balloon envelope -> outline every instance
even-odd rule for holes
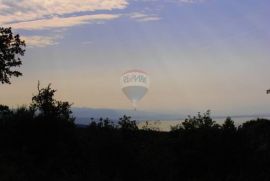
[[[121,82],[122,90],[127,97],[128,99],[132,101],[134,107],[136,108],[136,103],[143,98],[146,93],[147,93],[149,86],[149,76],[144,72],[140,70],[132,70],[125,72],[121,77]]]

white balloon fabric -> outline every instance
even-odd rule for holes
[[[139,70],[129,70],[122,75],[120,80],[121,84],[122,90],[124,93],[132,103],[135,110],[136,110],[137,104],[138,101],[142,99],[147,92],[149,87],[149,77],[147,73],[143,71]]]

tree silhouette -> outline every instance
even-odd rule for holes
[[[210,110],[208,110],[202,115],[199,111],[198,115],[193,117],[189,116],[188,117],[182,124],[183,128],[188,130],[192,129],[201,128],[207,128],[218,127],[218,126],[215,122],[211,117],[211,113]]]
[[[70,113],[68,103],[63,108],[54,97],[55,90],[48,86],[42,89],[38,87],[38,93],[33,98],[33,104],[29,107],[21,107],[14,109],[0,105],[0,180],[12,180],[16,181],[27,180],[63,180],[67,181],[84,180],[95,180],[99,181],[114,180],[124,180],[161,181],[165,180],[174,181],[178,180],[197,181],[213,180],[220,181],[237,180],[235,181],[270,180],[270,170],[269,166],[270,160],[270,120],[262,119],[249,121],[236,128],[229,117],[222,126],[218,127],[211,117],[209,111],[186,119],[185,127],[181,125],[171,132],[152,131],[151,129],[138,130],[136,122],[126,115],[120,118],[119,126],[114,125],[108,118],[95,121],[91,118],[91,123],[88,128],[72,126],[68,120],[63,119],[62,112]],[[56,110],[60,107],[62,111]]]
[[[4,117],[2,116],[9,114],[11,112],[8,106],[4,105],[0,105],[0,117]]]
[[[236,128],[234,122],[231,118],[232,117],[227,117],[223,125],[222,126],[223,129],[226,130],[236,130]]]
[[[120,118],[118,124],[120,125],[121,129],[126,130],[138,130],[138,128],[136,122],[137,121],[131,121],[131,117],[129,116],[124,115],[124,116]]]
[[[21,60],[21,56],[23,56],[25,52],[25,41],[21,40],[19,34],[14,35],[11,29],[12,28],[4,28],[0,27],[0,80],[2,84],[6,84],[4,83],[10,84],[10,78],[13,76],[18,77],[22,75],[22,73],[16,70],[13,70],[13,68],[18,67],[22,64]]]
[[[55,117],[59,118],[73,122],[74,120],[74,118],[70,115],[72,114],[71,107],[72,104],[68,103],[70,102],[56,101],[54,97],[56,90],[52,89],[50,83],[47,87],[43,88],[40,88],[40,82],[38,82],[38,93],[32,97],[32,103],[30,107],[32,109],[36,111],[39,115],[47,117]]]

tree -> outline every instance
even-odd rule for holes
[[[9,118],[12,114],[12,112],[9,107],[4,105],[0,105],[0,126],[3,126],[6,122],[7,118],[8,120]]]
[[[38,114],[47,117],[55,117],[67,120],[73,122],[75,118],[71,117],[71,113],[72,115],[71,106],[72,104],[68,103],[70,102],[64,102],[55,100],[54,95],[56,91],[57,90],[51,89],[51,84],[50,84],[45,88],[40,88],[40,84],[38,81],[38,94],[33,96],[32,99],[31,109],[35,110],[36,111],[40,113]]]
[[[184,128],[185,129],[187,130],[199,128],[217,128],[218,126],[215,122],[211,117],[211,113],[210,110],[207,110],[202,116],[201,113],[198,113],[198,115],[193,117],[189,116],[188,117],[182,124]]]
[[[196,115],[198,116],[192,116],[194,117],[188,116],[182,123],[175,126],[171,126],[171,131],[187,130],[202,129],[217,128],[221,127],[211,118],[211,112],[212,111],[208,110],[206,112],[202,114],[200,112]]]
[[[22,64],[21,60],[21,56],[24,56],[25,51],[24,46],[25,48],[25,41],[21,40],[19,34],[14,35],[11,29],[12,28],[4,28],[0,27],[0,80],[2,84],[6,84],[4,83],[10,84],[10,78],[13,76],[18,77],[22,75],[22,73],[16,70],[13,70],[13,68],[18,67]]]
[[[236,130],[236,128],[234,122],[231,118],[232,117],[227,117],[223,125],[222,126],[223,129],[226,130]]]
[[[11,111],[8,106],[4,105],[0,105],[0,118],[3,116],[8,114],[12,112]]]
[[[135,131],[133,130],[138,130],[138,128],[136,122],[137,121],[131,121],[131,117],[129,116],[124,115],[123,117],[119,118],[119,120],[118,124],[120,125],[121,129],[126,130],[130,130]]]

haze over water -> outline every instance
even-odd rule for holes
[[[163,131],[167,131],[166,132],[171,130],[171,126],[172,127],[176,126],[180,124],[184,121],[184,119],[182,120],[170,120],[152,121],[147,121],[148,123],[148,128],[155,130]],[[253,120],[257,120],[257,118],[261,118],[270,119],[270,117],[260,117],[253,116],[249,117],[244,117],[232,118],[234,122],[237,127],[241,125],[247,121]],[[217,118],[213,119],[217,124],[222,125],[226,119],[227,118]],[[143,126],[146,126],[146,121],[143,121],[138,123],[138,127],[141,129],[143,129]]]

